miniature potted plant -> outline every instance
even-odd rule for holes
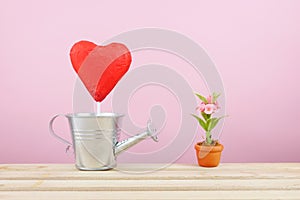
[[[196,118],[200,125],[206,133],[205,140],[196,144],[195,147],[197,157],[199,166],[208,167],[215,167],[219,165],[222,150],[224,149],[223,145],[218,142],[218,140],[213,139],[211,132],[216,126],[221,119],[226,116],[218,117],[212,117],[220,108],[217,100],[220,94],[214,93],[206,98],[198,93],[194,94],[200,99],[201,103],[196,109],[200,112],[200,116],[192,114],[193,117]]]

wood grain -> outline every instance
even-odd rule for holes
[[[47,191],[43,192],[0,192],[0,199],[11,200],[38,200],[59,199],[82,200],[80,199],[89,200],[94,200],[98,199],[109,200],[121,200],[119,199],[129,200],[138,199],[151,200],[155,199],[156,200],[168,199],[177,200],[189,199],[194,200],[214,200],[218,199],[227,200],[238,200],[242,199],[249,200],[265,200],[276,199],[299,200],[300,194],[300,190],[274,191],[275,190],[265,191],[258,190],[256,191],[120,191],[107,191],[103,192],[93,191],[84,191],[68,192],[64,191],[52,192]]]
[[[238,163],[234,164],[222,164],[216,168],[204,168],[193,165],[175,164],[159,170],[157,170],[159,164],[127,164],[119,165],[117,169],[109,171],[78,171],[73,165],[65,164],[4,164],[0,165],[0,199],[113,199],[300,199],[300,163],[255,163],[241,164]]]

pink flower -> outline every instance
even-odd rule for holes
[[[202,102],[196,109],[200,111],[200,112],[204,112],[205,108],[205,103]]]
[[[209,114],[211,114],[217,110],[217,108],[215,104],[206,104],[205,106],[204,113]]]
[[[212,96],[210,94],[207,98],[207,100],[208,104],[212,104],[213,103],[212,100]]]

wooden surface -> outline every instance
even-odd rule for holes
[[[78,171],[73,165],[41,164],[19,165],[0,165],[0,199],[20,199],[24,200],[29,199],[70,199],[74,200],[79,199],[296,199],[300,200],[300,163],[275,163],[273,164],[222,164],[216,168],[204,168],[192,165],[175,164],[163,169],[158,170],[157,165],[151,164],[141,164],[119,165],[118,170],[104,171]]]

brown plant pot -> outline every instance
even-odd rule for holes
[[[215,146],[202,145],[204,144],[201,142],[200,142],[195,145],[196,154],[199,166],[206,167],[215,167],[219,165],[221,156],[221,153],[223,149],[224,148],[222,144],[218,143],[217,142]]]

